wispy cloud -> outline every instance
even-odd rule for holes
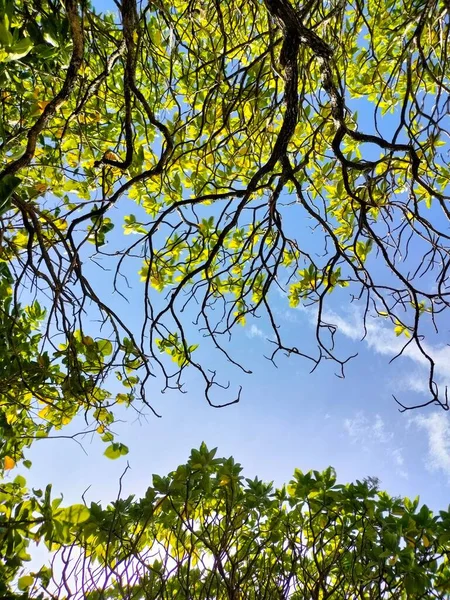
[[[404,458],[402,448],[394,446],[394,433],[387,426],[382,417],[378,413],[372,417],[366,416],[363,412],[359,412],[351,418],[344,419],[344,428],[352,443],[357,444],[363,451],[368,452],[375,451],[378,453],[382,452],[385,457],[391,461],[398,475],[404,478],[408,478],[408,474],[404,467]]]
[[[391,458],[396,468],[397,474],[404,479],[408,479],[408,473],[404,467],[405,461],[402,448],[394,448],[391,452]]]
[[[397,466],[402,467],[404,464],[404,459],[401,447],[393,450],[392,457],[394,462]]]
[[[373,442],[386,443],[391,440],[393,436],[392,432],[387,431],[385,424],[380,415],[375,415],[374,419],[370,419],[361,412],[359,412],[352,418],[346,418],[344,421],[344,428],[348,434],[353,443],[366,444]]]
[[[441,471],[447,476],[450,483],[450,420],[447,415],[441,412],[434,412],[427,416],[419,415],[411,419],[411,423],[422,429],[426,432],[428,440],[428,450],[426,462],[427,468],[432,471]]]
[[[353,308],[342,315],[332,310],[326,310],[322,315],[322,320],[326,323],[337,327],[337,333],[342,335],[355,342],[362,341],[370,349],[377,354],[400,360],[409,360],[413,362],[416,368],[414,373],[397,370],[395,384],[399,390],[407,390],[429,396],[430,392],[428,380],[429,376],[430,363],[427,356],[431,357],[434,362],[435,372],[435,381],[440,389],[450,386],[450,345],[444,344],[438,344],[434,345],[421,341],[423,353],[413,339],[409,341],[403,336],[397,336],[391,323],[383,325],[380,317],[368,317],[364,326],[362,310]],[[307,318],[315,327],[317,316],[317,309],[313,307],[305,307],[301,305],[303,313],[307,313]],[[300,322],[300,318],[296,315],[297,311],[287,310],[279,315],[286,321]]]
[[[363,339],[367,346],[378,354],[394,357],[402,351],[402,356],[413,361],[422,370],[417,374],[404,376],[401,380],[402,387],[415,392],[429,394],[427,383],[427,373],[430,363],[414,342],[405,347],[405,338],[397,337],[392,327],[381,325],[378,319],[367,318],[365,331],[360,312],[355,310],[347,319],[329,310],[323,317],[326,322],[337,326],[339,332],[348,338],[356,341]],[[435,363],[435,372],[443,386],[450,385],[449,367],[450,363],[450,347],[446,345],[432,346],[423,341],[422,346],[427,354],[432,357]],[[423,371],[422,376],[419,374]]]
[[[428,378],[421,368],[417,373],[402,375],[398,379],[399,386],[404,389],[407,389],[414,392],[424,394],[429,394]]]
[[[247,336],[251,338],[259,337],[260,338],[266,338],[266,336],[263,331],[254,324],[252,324],[250,328],[246,331]]]

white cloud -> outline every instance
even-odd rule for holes
[[[422,373],[422,376],[416,373],[399,376],[398,383],[400,389],[407,389],[417,393],[425,394],[429,394],[428,378],[424,372],[420,369],[419,373]]]
[[[434,412],[427,416],[420,415],[413,418],[410,421],[420,428],[426,431],[428,439],[428,451],[426,465],[429,470],[443,472],[450,479],[450,419],[442,412]]]
[[[246,331],[247,336],[251,338],[259,337],[261,338],[265,338],[266,336],[262,330],[255,325],[253,323],[250,328]]]
[[[403,455],[402,450],[401,448],[395,448],[392,453],[392,457],[394,462],[398,467],[402,467],[404,464],[404,459]]]
[[[378,354],[394,357],[402,351],[402,356],[411,360],[420,368],[421,372],[401,378],[401,387],[420,393],[429,394],[428,381],[428,371],[430,364],[428,360],[413,341],[405,347],[406,338],[402,336],[397,337],[392,327],[381,325],[378,319],[368,317],[365,332],[360,311],[355,310],[347,319],[333,312],[329,311],[323,315],[323,321],[335,325],[340,333],[353,340],[364,340],[368,347]],[[423,350],[435,361],[435,372],[438,378],[437,384],[443,387],[450,384],[449,368],[450,362],[450,347],[446,345],[434,346],[422,342]]]
[[[394,327],[388,320],[384,326],[381,317],[368,316],[364,327],[362,311],[359,307],[353,308],[342,315],[330,310],[323,311],[322,321],[327,324],[336,326],[337,334],[341,334],[355,342],[362,341],[375,353],[392,358],[396,357],[398,360],[407,359],[413,362],[416,368],[414,373],[396,372],[394,385],[400,390],[407,390],[430,397],[429,376],[430,363],[427,356],[431,357],[434,362],[434,380],[440,390],[443,399],[445,387],[450,388],[450,345],[445,344],[437,345],[432,345],[423,341],[421,343],[423,353],[415,341],[395,334]],[[317,308],[300,305],[302,310],[307,313],[309,321],[315,326],[317,318]],[[296,314],[297,310],[287,310],[279,315],[286,321],[300,322]]]
[[[349,436],[352,443],[357,444],[365,452],[375,452],[385,457],[394,467],[397,474],[403,478],[408,478],[408,474],[404,467],[404,458],[402,448],[394,447],[394,433],[390,431],[382,417],[378,414],[370,418],[366,416],[363,412],[359,412],[352,418],[346,418],[344,421],[344,428]]]
[[[439,471],[447,476],[450,483],[450,418],[440,410],[425,416],[420,414],[409,421],[426,432],[428,443],[426,465],[429,470]],[[376,441],[384,445],[399,476],[407,478],[408,474],[404,468],[405,461],[401,448],[392,447],[393,434],[386,430],[386,425],[378,414],[370,420],[360,412],[354,419],[345,419],[344,426],[351,439],[367,449],[373,446]],[[398,382],[401,387],[415,392],[429,395],[428,376],[429,362],[416,345],[412,342],[404,349],[402,356],[412,361],[415,365],[415,372],[397,375]],[[393,357],[401,351],[405,344],[405,339],[398,338],[390,327],[382,325],[374,319],[367,319],[365,340],[368,347],[378,354]],[[433,346],[423,342],[423,350],[432,357],[435,363],[435,371],[437,382],[440,387],[450,386],[450,347],[445,345]],[[360,312],[356,311],[347,319],[330,311],[324,318],[325,321],[336,325],[342,334],[355,341],[364,338],[364,331]]]
[[[389,441],[393,437],[393,433],[386,431],[385,423],[384,422],[380,415],[376,415],[375,422],[373,428],[373,432],[375,440],[385,443]]]
[[[374,420],[369,420],[361,411],[352,418],[348,418],[344,420],[344,427],[353,443],[358,443],[367,444],[373,442],[386,443],[393,438],[392,432],[387,431],[385,424],[380,415],[376,414]]]
[[[394,466],[395,464],[397,474],[404,479],[408,479],[408,472],[404,468],[405,461],[402,448],[394,448],[390,453]]]
[[[347,320],[341,316],[331,311],[328,311],[322,315],[322,320],[327,323],[334,325],[338,328],[339,332],[344,334],[347,337],[353,340],[363,339],[364,331],[362,324],[359,318],[356,318],[355,313]],[[316,316],[314,318],[315,321]]]

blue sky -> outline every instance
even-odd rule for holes
[[[295,358],[280,358],[277,369],[261,355],[269,352],[267,323],[263,319],[237,331],[232,342],[235,357],[242,360],[254,373],[233,379],[244,386],[241,403],[227,408],[216,409],[209,407],[204,399],[199,379],[193,371],[186,375],[186,394],[171,392],[160,394],[161,381],[156,380],[149,391],[149,399],[163,418],[159,419],[149,413],[142,418],[130,409],[119,416],[124,420],[113,428],[130,448],[129,456],[113,462],[102,456],[105,446],[89,434],[77,442],[66,439],[36,441],[30,455],[34,467],[26,474],[29,483],[37,488],[52,480],[55,493],[64,493],[66,501],[79,501],[80,494],[90,486],[86,499],[108,501],[116,496],[119,478],[128,463],[131,467],[124,480],[124,494],[142,494],[151,482],[151,473],[164,474],[186,460],[192,447],[198,447],[203,440],[211,447],[218,446],[220,455],[232,455],[243,464],[247,476],[255,475],[279,483],[287,481],[296,467],[306,470],[334,466],[342,482],[369,475],[379,477],[383,488],[393,494],[412,496],[420,495],[422,500],[435,509],[447,507],[450,489],[450,422],[445,412],[433,408],[400,414],[391,396],[393,391],[412,402],[420,398],[425,369],[416,356],[406,357],[389,366],[388,361],[397,341],[390,329],[370,324],[366,341],[358,342],[360,321],[357,312],[349,312],[348,305],[331,315],[343,333],[340,338],[343,351],[354,352],[356,346],[360,355],[348,365],[345,380],[335,376],[336,364],[323,363],[310,375],[308,362]],[[284,300],[279,298],[279,316],[293,337],[303,339],[313,336],[312,316],[309,311],[287,309]],[[448,349],[440,350],[443,377],[448,363]],[[226,372],[227,366],[218,353],[210,359]],[[80,430],[80,422],[74,424],[72,431]],[[65,429],[61,433],[66,436],[71,430]]]

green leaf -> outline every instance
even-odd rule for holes
[[[438,541],[439,545],[447,546],[450,541],[450,531],[448,531],[443,533],[439,536]]]
[[[127,455],[129,451],[127,446],[121,443],[113,443],[105,449],[104,455],[108,458],[114,460],[120,457],[120,456]]]
[[[6,212],[9,198],[20,183],[21,182],[21,178],[14,175],[7,174],[0,182],[0,214]]]
[[[90,512],[87,507],[81,504],[75,504],[68,507],[61,509],[55,513],[55,518],[59,517],[63,520],[69,522],[73,524],[79,524],[84,522],[88,520],[90,516]]]
[[[33,583],[34,581],[34,577],[30,575],[26,575],[21,577],[20,577],[18,581],[18,586],[19,590],[24,591],[28,589]]]
[[[44,40],[52,46],[56,48],[59,47],[59,43],[55,37],[50,33],[47,30],[43,35]]]
[[[8,47],[12,43],[13,39],[12,35],[9,30],[7,21],[4,16],[3,20],[0,20],[0,43],[4,46]]]
[[[112,343],[108,340],[101,340],[96,343],[100,352],[103,356],[107,356],[112,354],[113,348]]]
[[[24,477],[20,475],[19,475],[15,477],[14,482],[16,484],[23,488],[26,486],[26,481]]]
[[[5,62],[15,61],[13,60],[18,60],[24,57],[30,52],[33,47],[33,43],[30,38],[24,38],[18,42],[8,50],[8,56]]]

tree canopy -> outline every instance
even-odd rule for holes
[[[350,357],[340,352],[338,327],[329,306],[355,304],[365,327],[375,318],[403,341],[399,354],[415,354],[428,369],[426,404],[449,409],[446,386],[439,377],[431,347],[449,314],[449,97],[448,64],[449,6],[445,0],[134,0],[115,1],[114,12],[101,12],[87,0],[0,0],[0,472],[12,471],[18,461],[30,468],[25,450],[37,439],[56,434],[78,416],[106,443],[105,456],[116,460],[129,449],[114,437],[113,425],[121,407],[154,410],[146,392],[153,377],[166,389],[183,390],[185,369],[192,368],[203,381],[206,400],[215,407],[240,401],[240,372],[249,372],[232,351],[231,334],[262,316],[270,326],[271,362],[282,354],[301,357],[315,370],[323,360],[335,361],[341,376]],[[291,483],[280,488],[245,477],[234,459],[219,459],[204,445],[167,477],[155,476],[143,499],[119,497],[105,507],[98,503],[64,506],[50,488],[28,490],[24,477],[3,478],[0,487],[0,598],[85,598],[89,600],[145,598],[304,599],[449,598],[450,513],[435,514],[416,500],[389,497],[372,479],[338,486],[334,471],[295,473]],[[314,323],[314,344],[286,337],[276,308],[283,302],[287,309],[305,308]],[[37,571],[25,566],[34,543],[41,543],[54,558]],[[216,369],[213,349],[238,371],[231,383]],[[411,408],[401,397],[400,409]]]
[[[189,461],[164,477],[153,475],[153,482],[142,499],[119,497],[105,508],[97,503],[61,507],[61,498],[51,498],[51,489],[28,491],[22,477],[1,486],[2,511],[0,549],[2,556],[0,590],[2,597],[20,598],[140,599],[155,600],[178,598],[193,599],[254,600],[271,598],[297,600],[340,599],[444,599],[450,597],[450,512],[442,511],[436,516],[416,499],[394,498],[379,490],[376,480],[369,479],[345,485],[337,484],[333,469],[304,473],[297,469],[289,483],[277,489],[259,479],[243,478],[241,466],[231,458],[216,458],[216,452],[203,445],[197,450],[193,449]],[[23,568],[30,540],[41,541],[54,553],[52,567],[47,564],[31,572]]]
[[[448,4],[442,0],[247,0],[117,1],[114,13],[101,13],[85,0],[1,0],[0,7],[0,233],[0,421],[3,459],[12,465],[31,441],[83,414],[109,445],[107,452],[115,457],[127,452],[109,430],[116,404],[152,407],[144,392],[151,377],[156,376],[165,388],[182,389],[184,369],[196,369],[204,382],[205,397],[213,407],[239,401],[239,378],[229,383],[196,353],[199,343],[224,354],[237,369],[247,370],[234,358],[228,335],[251,318],[264,315],[271,327],[272,362],[281,353],[303,357],[315,369],[323,359],[335,360],[342,373],[347,360],[336,345],[338,329],[326,312],[331,292],[342,302],[360,305],[365,323],[374,318],[387,323],[404,342],[402,352],[415,352],[428,367],[428,396],[423,403],[448,407],[446,386],[440,386],[428,340],[445,321],[449,307],[448,158]],[[280,294],[287,306],[308,308],[315,323],[316,352],[285,341],[273,305]],[[123,307],[132,290],[131,311]]]

